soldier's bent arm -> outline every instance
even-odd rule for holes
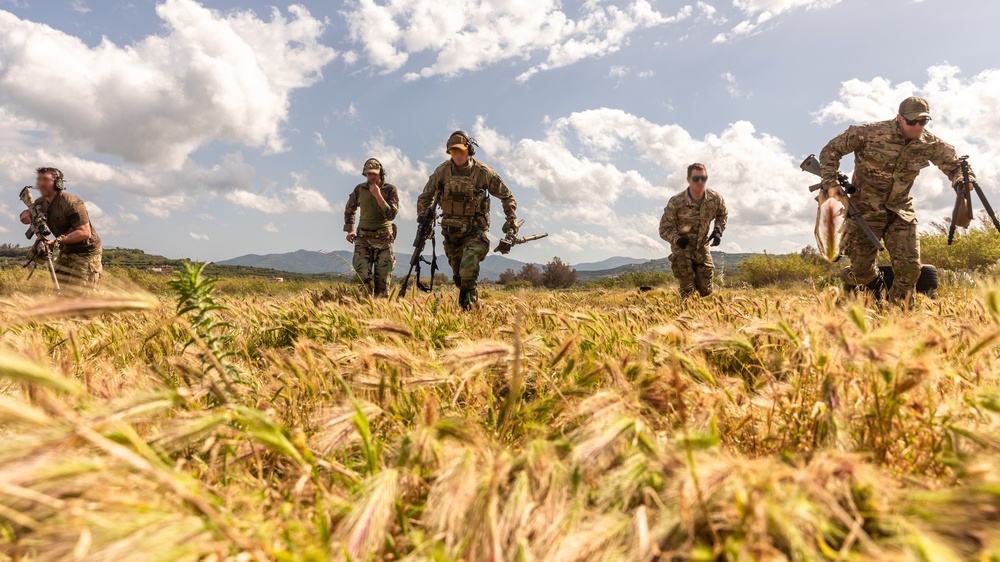
[[[356,187],[351,193],[345,208],[345,221],[344,232],[352,232],[354,229],[355,215],[359,206],[358,197],[359,191]]]
[[[426,209],[432,205],[437,194],[440,181],[436,170],[429,178],[427,183],[424,188],[422,193],[417,197],[417,214],[419,215],[423,213]]]
[[[720,195],[719,198],[719,203],[713,226],[718,229],[721,233],[725,231],[728,219],[728,213],[725,201]]]
[[[861,127],[852,126],[830,141],[820,152],[820,171],[823,189],[827,189],[837,185],[837,175],[842,157],[859,149],[864,145],[864,136]]]
[[[517,204],[511,192],[500,177],[495,171],[490,170],[490,176],[488,180],[487,188],[489,193],[501,201],[505,217],[509,220],[516,220],[516,212]]]
[[[664,209],[659,226],[659,234],[661,238],[671,244],[675,243],[678,236],[676,223],[677,223],[676,211],[668,204]]]
[[[399,201],[398,190],[394,185],[392,189],[386,190],[388,192],[384,194],[384,199],[386,203],[386,208],[381,209],[386,220],[391,221],[395,218],[398,212]]]
[[[954,147],[947,143],[940,141],[930,159],[932,163],[942,171],[949,179],[954,186],[963,179],[959,157]],[[970,166],[969,170],[970,180],[974,181],[976,177]]]

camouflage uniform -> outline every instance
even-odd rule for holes
[[[55,271],[61,287],[70,288],[97,288],[102,272],[102,243],[91,222],[84,203],[80,198],[60,190],[55,195],[51,203],[41,197],[36,203],[41,209],[54,236],[64,236],[86,224],[90,226],[91,236],[89,240],[72,244],[60,243],[58,255],[55,260]]]
[[[933,163],[949,177],[953,184],[963,179],[955,148],[925,130],[918,139],[907,140],[895,119],[858,126],[852,126],[829,142],[819,156],[824,189],[837,186],[836,176],[841,158],[852,151],[855,155],[855,168],[852,181],[857,190],[851,197],[865,221],[876,235],[881,238],[890,255],[894,278],[889,298],[898,302],[912,299],[920,272],[920,251],[916,217],[910,192],[916,177],[922,169]],[[845,229],[844,252],[852,262],[841,273],[846,286],[863,286],[877,278],[877,250],[855,221],[849,220]]]
[[[396,228],[392,221],[397,214],[399,201],[397,188],[393,184],[383,183],[380,188],[388,208],[382,209],[370,191],[366,182],[356,186],[350,195],[345,210],[345,232],[354,231],[355,214],[359,207],[361,211],[354,245],[353,266],[357,274],[369,292],[375,296],[387,295],[395,260],[393,244],[396,234]]]
[[[725,231],[728,215],[724,199],[716,192],[708,188],[700,202],[690,196],[689,191],[686,189],[670,199],[664,210],[659,227],[659,236],[671,244],[670,262],[673,275],[679,280],[681,296],[688,296],[696,290],[702,297],[712,294],[712,280],[714,272],[714,265],[709,248],[709,238],[712,232],[710,225],[714,219],[714,228],[721,233]],[[677,244],[677,240],[685,235],[689,241],[686,249],[681,249]]]
[[[500,199],[508,225],[516,220],[516,202],[508,187],[494,170],[470,157],[469,162],[461,169],[450,160],[440,165],[430,177],[422,193],[418,198],[417,211],[419,215],[437,199],[441,207],[441,226],[444,249],[453,272],[453,280],[461,292],[460,300],[463,306],[468,306],[477,299],[476,290],[481,262],[489,253],[489,241],[486,234],[490,225],[490,195]]]

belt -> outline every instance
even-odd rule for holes
[[[386,227],[375,230],[358,229],[357,234],[362,237],[383,238],[390,238],[392,234],[390,229]]]

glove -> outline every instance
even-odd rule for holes
[[[504,224],[502,228],[502,232],[506,235],[516,236],[518,232],[517,222],[516,218],[508,218]]]
[[[716,227],[712,232],[709,238],[710,246],[719,246],[721,242],[722,234],[719,228]]]
[[[689,244],[689,238],[686,236],[680,236],[676,241],[676,245],[682,250],[687,248]]]

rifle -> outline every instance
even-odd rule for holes
[[[25,234],[27,239],[36,238],[28,253],[28,261],[23,267],[30,267],[28,279],[32,277],[38,263],[45,261],[56,292],[61,289],[56,275],[51,247],[45,243],[52,234],[45,217],[39,206],[35,205],[29,186],[24,186],[19,195],[19,199],[28,207],[30,214],[30,226]]]
[[[878,250],[881,251],[884,247],[879,239],[864,220],[851,198],[850,195],[856,192],[857,188],[851,183],[846,175],[839,171],[837,173],[837,180],[840,186],[844,189],[847,202],[847,207],[846,216],[856,221],[858,225]],[[817,176],[821,176],[820,169],[820,163],[813,153],[811,154],[799,165],[802,170],[813,174]],[[822,187],[822,182],[809,187],[810,192],[816,191]]]
[[[525,237],[516,237],[516,235],[512,233],[508,233],[504,238],[500,240],[494,251],[505,255],[509,253],[513,246],[540,239],[547,237],[547,233],[538,234]],[[520,220],[516,225],[518,230],[523,225],[524,220]]]
[[[973,186],[994,225],[1000,232],[1000,223],[992,207],[986,198],[983,191],[976,180],[971,179],[967,155],[959,158],[963,179],[962,184],[956,190],[956,202],[953,212],[948,234],[948,245],[952,244],[956,226],[959,221],[964,222],[963,227],[966,227],[973,216],[971,192]],[[960,218],[960,214],[965,216]]]
[[[436,255],[435,225],[437,218],[437,199],[419,216],[417,222],[417,231],[413,245],[414,251],[411,257],[409,270],[402,281],[399,298],[405,297],[411,275],[415,271],[417,276],[416,284],[419,289],[425,292],[433,292],[434,277],[438,269]],[[420,279],[420,266],[422,262],[431,266],[430,285],[424,285]],[[428,260],[422,256],[428,238],[431,242],[432,250],[432,259]]]

